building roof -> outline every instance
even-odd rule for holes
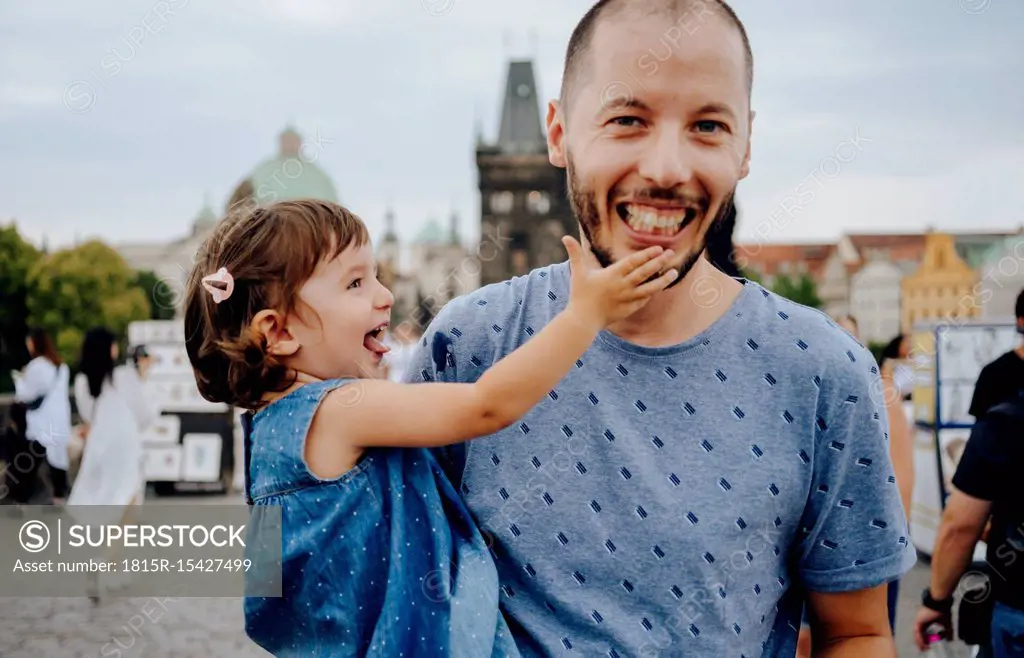
[[[1020,259],[1020,255],[1024,255],[1024,233],[1020,234],[1007,236],[993,244],[986,250],[979,260],[979,266],[995,267],[1003,257],[1008,257]]]
[[[446,242],[448,237],[441,225],[435,218],[430,218],[417,235],[414,243],[421,244],[441,244]]]
[[[531,60],[514,60],[509,62],[497,146],[504,153],[521,153],[546,152],[546,141],[542,127],[538,91]]]
[[[813,277],[817,276],[825,262],[834,249],[834,245],[826,244],[771,244],[747,243],[736,245],[736,256],[740,263],[747,262],[747,266],[756,270],[763,275],[772,276],[778,273],[784,263],[792,263],[804,262],[807,266],[807,273]]]
[[[208,200],[205,200],[203,206],[193,220],[193,234],[205,232],[213,228],[216,223],[218,218],[210,206]]]
[[[250,197],[257,203],[267,203],[288,199],[312,198],[338,203],[339,199],[333,181],[313,160],[302,152],[303,141],[298,132],[288,126],[279,136],[279,150],[276,154],[258,163],[237,187],[231,198],[235,199],[239,194]],[[246,187],[251,188],[251,193]]]

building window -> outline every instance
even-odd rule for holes
[[[491,194],[490,199],[490,207],[492,212],[499,214],[508,214],[512,209],[514,198],[513,192],[508,191],[499,191]]]
[[[527,197],[527,208],[532,214],[539,215],[546,215],[550,209],[550,199],[546,193],[538,191],[531,191]]]

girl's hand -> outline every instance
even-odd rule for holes
[[[572,237],[566,236],[561,239],[568,253],[571,266],[571,290],[568,308],[583,322],[590,323],[600,329],[625,318],[642,308],[654,294],[663,290],[677,278],[678,272],[674,267],[657,276],[674,255],[673,251],[654,246],[616,262],[606,268],[602,267],[593,254]]]

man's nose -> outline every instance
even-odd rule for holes
[[[678,129],[665,126],[657,132],[641,160],[639,174],[659,188],[671,189],[689,182],[693,175],[691,155],[688,151],[687,143]]]

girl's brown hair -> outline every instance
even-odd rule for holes
[[[32,344],[32,352],[29,356],[33,358],[42,356],[49,360],[53,365],[58,367],[62,364],[62,360],[51,337],[45,329],[36,327],[29,330],[28,336]]]
[[[251,410],[263,407],[265,393],[284,391],[295,382],[295,373],[267,352],[266,338],[249,328],[253,317],[262,309],[273,309],[285,314],[292,312],[298,305],[298,291],[311,276],[318,264],[331,260],[352,245],[360,247],[369,242],[368,230],[357,216],[335,203],[316,200],[279,201],[267,206],[241,207],[220,222],[199,250],[185,289],[185,325],[186,347],[200,393],[205,399]],[[224,267],[234,280],[234,289],[230,297],[218,304],[202,284],[202,278],[215,272]]]

